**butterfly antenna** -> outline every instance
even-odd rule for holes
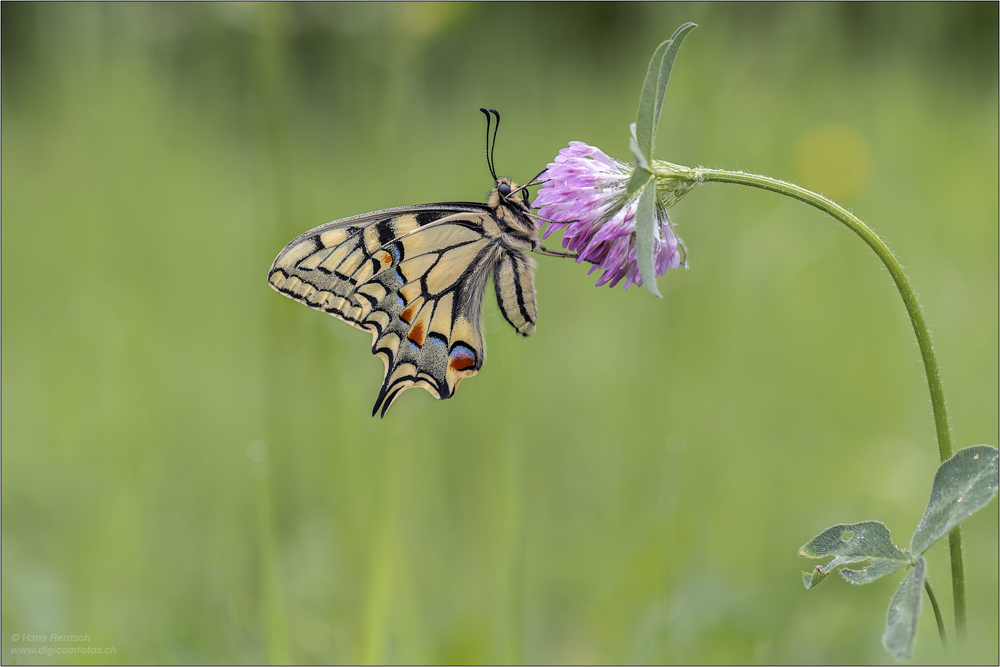
[[[497,178],[490,153],[490,134],[489,134],[491,122],[490,112],[483,108],[478,109],[485,115],[487,120],[486,137],[486,152],[485,150],[489,170],[495,181],[497,181]],[[498,126],[499,124],[499,116],[497,116],[498,120]],[[494,133],[494,144],[495,142],[495,131]],[[490,109],[495,112],[495,110]]]
[[[495,116],[496,120],[490,152],[490,160],[493,164],[493,168],[495,171],[495,146],[496,138],[500,123],[500,116],[496,109],[492,108],[488,110]],[[493,173],[495,181],[497,180],[495,172]]]

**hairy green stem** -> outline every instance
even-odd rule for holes
[[[794,198],[810,205],[832,216],[861,237],[878,256],[890,273],[901,296],[913,327],[922,357],[929,389],[936,430],[940,458],[942,463],[953,455],[943,390],[937,362],[934,353],[930,333],[915,293],[898,260],[880,237],[852,213],[829,199],[797,185],[767,177],[743,172],[704,168],[691,169],[655,160],[654,166],[655,176],[666,184],[677,183],[679,188],[684,188],[683,182],[696,183],[714,182],[738,184],[759,188]],[[956,632],[960,641],[966,636],[966,618],[965,583],[960,528],[956,526],[949,535]]]
[[[925,589],[929,598],[934,614],[940,638],[943,648],[947,651],[948,646],[945,627],[941,611],[928,579],[924,579]]]

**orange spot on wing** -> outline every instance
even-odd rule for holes
[[[384,266],[391,264],[393,259],[391,254],[385,251],[384,251],[379,254],[377,258],[380,263]]]
[[[450,366],[453,370],[462,371],[472,367],[476,364],[474,362],[471,358],[455,358],[451,360]]]
[[[424,322],[419,322],[410,329],[408,336],[409,339],[418,346],[422,346],[425,338],[424,326]]]
[[[470,353],[464,350],[459,349],[452,353],[451,360],[449,365],[452,370],[461,371],[466,370],[475,366],[475,357]]]
[[[400,314],[400,319],[401,319],[408,324],[411,322],[415,313],[413,312],[415,309],[412,305],[404,310]]]

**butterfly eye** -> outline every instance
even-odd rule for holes
[[[498,187],[498,190],[501,196],[505,198],[509,196],[511,192],[511,188],[509,184],[505,183],[501,183]]]

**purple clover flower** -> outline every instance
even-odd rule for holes
[[[583,142],[572,141],[567,148],[563,148],[539,179],[545,182],[532,206],[539,209],[539,218],[548,222],[543,238],[563,227],[563,247],[578,253],[577,263],[586,261],[593,264],[588,275],[600,268],[604,271],[596,285],[614,287],[624,278],[624,289],[632,285],[642,285],[637,259],[635,228],[635,217],[638,201],[637,193],[630,197],[625,190],[634,170],[631,165],[614,160],[598,149]],[[674,235],[665,207],[658,204],[656,208],[657,225],[654,240],[655,275],[661,276],[669,269],[687,265],[682,259],[678,238]]]

